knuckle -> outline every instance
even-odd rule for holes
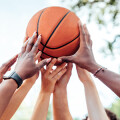
[[[28,44],[29,46],[33,46],[34,44],[30,42],[28,42]]]
[[[29,58],[33,58],[34,56],[34,54],[30,53],[31,54],[27,54],[28,59]]]
[[[45,62],[44,60],[42,64],[43,64],[43,66],[47,64],[46,60]]]

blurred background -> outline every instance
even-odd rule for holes
[[[77,14],[83,23],[87,24],[93,43],[93,50],[95,57],[96,61],[101,65],[117,73],[120,73],[120,19],[119,21],[120,15],[120,0],[11,0],[13,1],[7,0],[0,0],[0,65],[16,54],[20,52],[21,46],[22,46],[27,24],[32,16],[38,11],[46,7],[53,6],[61,6],[69,9]],[[84,89],[82,84],[79,80],[77,76],[75,66],[74,67],[72,73],[71,79],[68,85],[67,92],[68,90],[68,99],[70,111],[72,115],[74,120],[78,120],[82,119],[87,115],[87,111],[84,93]],[[34,106],[40,90],[40,76],[20,106],[18,110],[13,117],[12,120],[29,120],[31,116]],[[107,87],[96,78],[93,77],[94,80],[99,93],[100,98],[104,107],[109,109],[115,113],[120,119],[120,99]],[[50,103],[47,120],[52,120],[52,95],[51,98]]]

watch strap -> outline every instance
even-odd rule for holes
[[[13,73],[9,76],[7,77],[4,76],[3,78],[4,80],[8,79],[12,79],[15,80],[16,84],[17,82],[18,88],[19,88],[23,82],[22,78],[14,71],[15,72],[11,72]]]

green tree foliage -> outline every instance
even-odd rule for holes
[[[106,32],[109,25],[110,24],[112,25],[113,29],[116,27],[120,27],[120,19],[119,21],[120,15],[120,0],[63,0],[63,2],[65,2],[70,6],[73,11],[77,13],[80,12],[83,14],[85,14],[89,17],[87,18],[88,22],[93,22],[97,23],[99,27],[104,27],[106,30]],[[106,55],[110,55],[111,54],[114,55],[114,49],[116,49],[116,44],[118,44],[118,38],[120,38],[120,34],[118,34],[118,36],[117,34],[112,42],[108,40],[106,42],[107,45],[106,46],[109,51],[107,52],[109,53],[110,51],[110,54],[108,54],[106,53]],[[105,49],[107,48],[102,48],[102,52],[104,52],[105,54]],[[119,49],[120,47],[117,47],[118,50]],[[86,11],[88,12],[85,12]]]
[[[113,103],[112,104],[109,109],[113,112],[120,118],[120,99],[115,99],[117,100]]]

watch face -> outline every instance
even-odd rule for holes
[[[10,78],[7,76],[3,76],[3,80],[4,79]]]
[[[15,72],[13,72],[8,76],[3,76],[3,79],[10,79],[11,77]]]

